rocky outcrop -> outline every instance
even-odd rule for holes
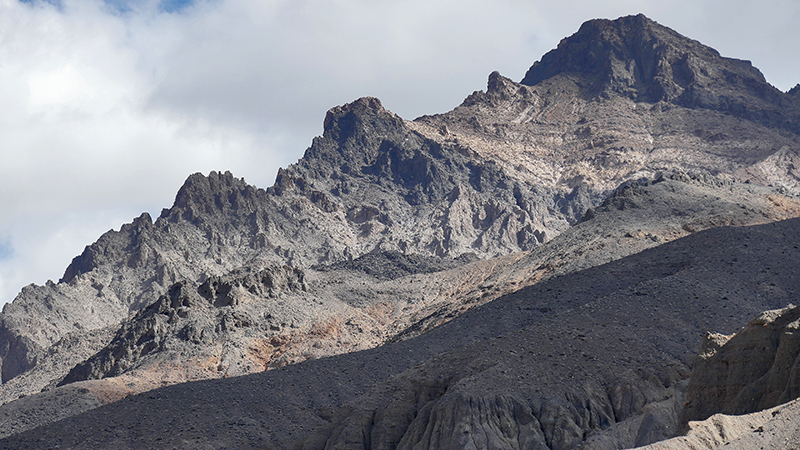
[[[797,416],[797,404],[781,406],[745,415],[733,415],[715,414],[706,420],[689,422],[688,429],[684,435],[640,447],[636,450],[689,450],[746,449],[781,450],[787,448],[788,439],[776,437],[776,428],[782,431],[791,430],[791,425],[787,426],[786,421],[793,421]],[[764,441],[773,441],[771,445],[764,445]]]
[[[469,253],[463,254],[457,258],[451,259],[400,253],[395,251],[387,252],[371,252],[350,261],[343,261],[328,265],[317,265],[312,268],[325,272],[340,270],[350,270],[369,275],[380,280],[392,280],[415,274],[424,274],[433,273],[455,268],[467,263],[478,260],[477,256]]]
[[[4,384],[15,377],[31,369],[48,357],[48,350],[59,342],[72,336],[92,330],[99,330],[116,325],[127,316],[127,309],[117,301],[116,297],[97,296],[98,290],[88,286],[74,286],[49,282],[43,286],[28,286],[24,288],[14,303],[4,305],[0,323],[0,361],[2,365],[2,380]],[[90,298],[88,302],[76,301],[85,298]]]
[[[722,57],[717,51],[659,24],[640,14],[613,20],[594,20],[584,23],[577,33],[561,41],[558,48],[548,53],[530,68],[521,83],[532,86],[559,75],[575,76],[583,92],[592,96],[622,95],[638,102],[656,103],[663,101],[690,108],[702,108],[725,112],[772,127],[784,128],[795,133],[800,132],[800,108],[781,91],[767,83],[763,75],[748,61]]]
[[[732,414],[746,414],[769,408],[792,400],[800,396],[800,381],[796,378],[800,370],[800,307],[790,306],[779,310],[767,311],[747,324],[741,331],[731,336],[709,333],[704,338],[700,352],[695,361],[687,394],[687,403],[682,413],[684,423],[690,420],[702,420],[715,413]]]
[[[282,196],[294,192],[319,201],[337,203],[365,252],[374,249],[452,258],[468,252],[484,257],[533,248],[577,221],[578,217],[566,214],[556,205],[565,193],[550,186],[533,186],[523,183],[494,163],[452,143],[436,142],[416,132],[397,116],[385,110],[377,99],[362,99],[346,106],[332,109],[326,117],[325,133],[313,143],[301,160],[280,173],[271,191]],[[580,213],[591,205],[591,199],[572,206]]]
[[[684,435],[643,447],[648,450],[729,449],[777,449],[792,448],[798,435],[797,418],[800,411],[797,399],[800,394],[797,379],[800,344],[798,333],[800,326],[800,307],[791,305],[784,308],[763,312],[735,334],[706,333],[694,362],[685,402],[679,416]]]
[[[447,386],[422,383],[422,389],[403,391],[408,397],[402,407],[397,396],[385,407],[371,416],[363,414],[352,417],[334,428],[325,444],[333,448],[346,442],[351,448],[410,449],[516,448],[523,449],[618,448],[619,442],[613,439],[603,440],[600,435],[618,421],[622,423],[646,410],[646,419],[630,427],[623,441],[652,442],[672,435],[676,408],[667,408],[666,412],[653,407],[655,401],[671,395],[663,388],[639,380],[633,383],[618,382],[609,387],[587,384],[577,390],[566,392],[563,398],[552,398],[533,402],[519,394],[499,395],[490,397],[460,393],[447,395]],[[320,443],[311,438],[303,448],[321,448]],[[448,379],[446,383],[453,384],[459,380]],[[585,444],[587,436],[593,437]]]
[[[186,282],[176,283],[154,303],[141,310],[121,327],[113,339],[105,348],[72,369],[58,384],[63,385],[80,381],[118,376],[139,366],[147,355],[162,352],[170,353],[172,361],[176,366],[185,365],[184,370],[192,366],[191,361],[203,360],[202,355],[214,354],[213,348],[221,343],[235,346],[243,337],[236,338],[230,335],[245,329],[245,335],[257,335],[263,338],[286,326],[277,324],[280,319],[267,313],[259,315],[256,308],[235,308],[245,302],[252,302],[256,299],[274,299],[285,293],[301,293],[307,289],[302,271],[285,266],[272,266],[259,270],[249,267],[238,270],[224,276],[212,276],[199,286]],[[213,377],[213,372],[221,371],[229,365],[222,362],[224,356],[235,359],[233,355],[217,355],[218,364],[211,364],[212,374],[195,378]],[[252,338],[243,342],[243,346],[253,345]],[[269,360],[274,354],[260,355]],[[273,338],[273,344],[281,339]]]

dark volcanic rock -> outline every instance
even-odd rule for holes
[[[747,61],[721,57],[717,51],[685,37],[641,15],[611,20],[598,19],[584,23],[578,32],[562,41],[556,49],[548,53],[532,66],[522,80],[522,84],[532,86],[559,75],[576,77],[587,96],[617,94],[639,101],[654,103],[664,101],[691,108],[704,108],[726,112],[770,126],[785,128],[796,133],[800,130],[799,107],[782,92],[767,83],[762,73]]]

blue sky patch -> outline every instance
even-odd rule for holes
[[[22,3],[33,5],[39,3],[47,3],[55,6],[60,10],[61,10],[63,5],[61,0],[18,0]]]
[[[192,5],[195,2],[192,0],[162,0],[159,5],[159,9],[165,12],[170,13],[180,12],[185,8]]]
[[[169,13],[176,13],[181,11],[187,7],[194,4],[194,0],[161,0],[158,5],[159,11]],[[142,3],[142,0],[104,0],[104,3],[119,14],[124,14],[131,11],[136,4]],[[19,0],[21,3],[34,4],[43,2],[51,4],[61,9],[63,5],[61,0]]]
[[[0,238],[0,261],[11,259],[14,255],[14,251],[13,247],[9,238]]]

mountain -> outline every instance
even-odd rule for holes
[[[533,65],[520,84],[493,72],[485,90],[471,94],[452,111],[407,121],[385,109],[376,98],[363,98],[327,111],[323,130],[297,163],[279,171],[273,186],[261,190],[228,173],[192,174],[155,222],[148,214],[105,234],[72,261],[60,282],[26,287],[0,314],[1,431],[6,448],[74,447],[173,447],[424,448],[611,448],[647,444],[674,436],[687,413],[681,412],[695,353],[706,330],[729,333],[763,310],[785,307],[797,289],[797,236],[800,213],[800,96],[775,90],[749,62],[722,57],[716,51],[640,15],[588,22]]]
[[[202,441],[214,447],[233,446],[288,448],[302,438],[310,449],[340,442],[344,448],[392,448],[399,441],[435,449],[463,430],[510,438],[527,435],[543,441],[549,448],[573,448],[585,438],[591,438],[592,448],[616,448],[670,436],[670,426],[683,402],[681,392],[703,330],[736,331],[738,319],[789,301],[800,288],[795,247],[800,229],[796,219],[752,227],[724,227],[707,230],[604,265],[545,281],[490,302],[415,338],[356,353],[312,360],[244,377],[180,384],[133,396],[47,427],[3,439],[6,448],[40,448],[61,439],[64,446],[118,447],[134,438],[141,447],[191,446]],[[424,432],[439,429],[435,438]]]
[[[797,104],[780,91],[767,83],[762,73],[748,61],[722,57],[717,51],[685,37],[668,28],[661,26],[642,15],[637,15],[614,20],[595,20],[584,23],[576,34],[563,40],[556,49],[548,53],[528,70],[521,83],[529,86],[564,77],[571,78],[578,85],[585,96],[609,97],[617,95],[639,102],[654,103],[665,102],[693,109],[713,110],[750,120],[769,127],[785,129],[796,134],[800,129]]]

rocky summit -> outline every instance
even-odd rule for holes
[[[146,213],[100,238],[72,261],[60,282],[27,286],[0,314],[0,448],[84,448],[521,449],[712,448],[743,443],[750,425],[790,435],[793,429],[769,419],[777,407],[789,417],[799,391],[793,372],[798,351],[796,295],[800,286],[800,98],[797,87],[785,94],[767,83],[760,71],[640,15],[611,20],[591,20],[532,65],[520,83],[493,72],[484,91],[474,92],[452,111],[406,120],[385,109],[377,98],[361,98],[326,112],[323,130],[298,162],[278,172],[274,185],[263,190],[225,171],[190,175],[171,205],[154,220]]]

